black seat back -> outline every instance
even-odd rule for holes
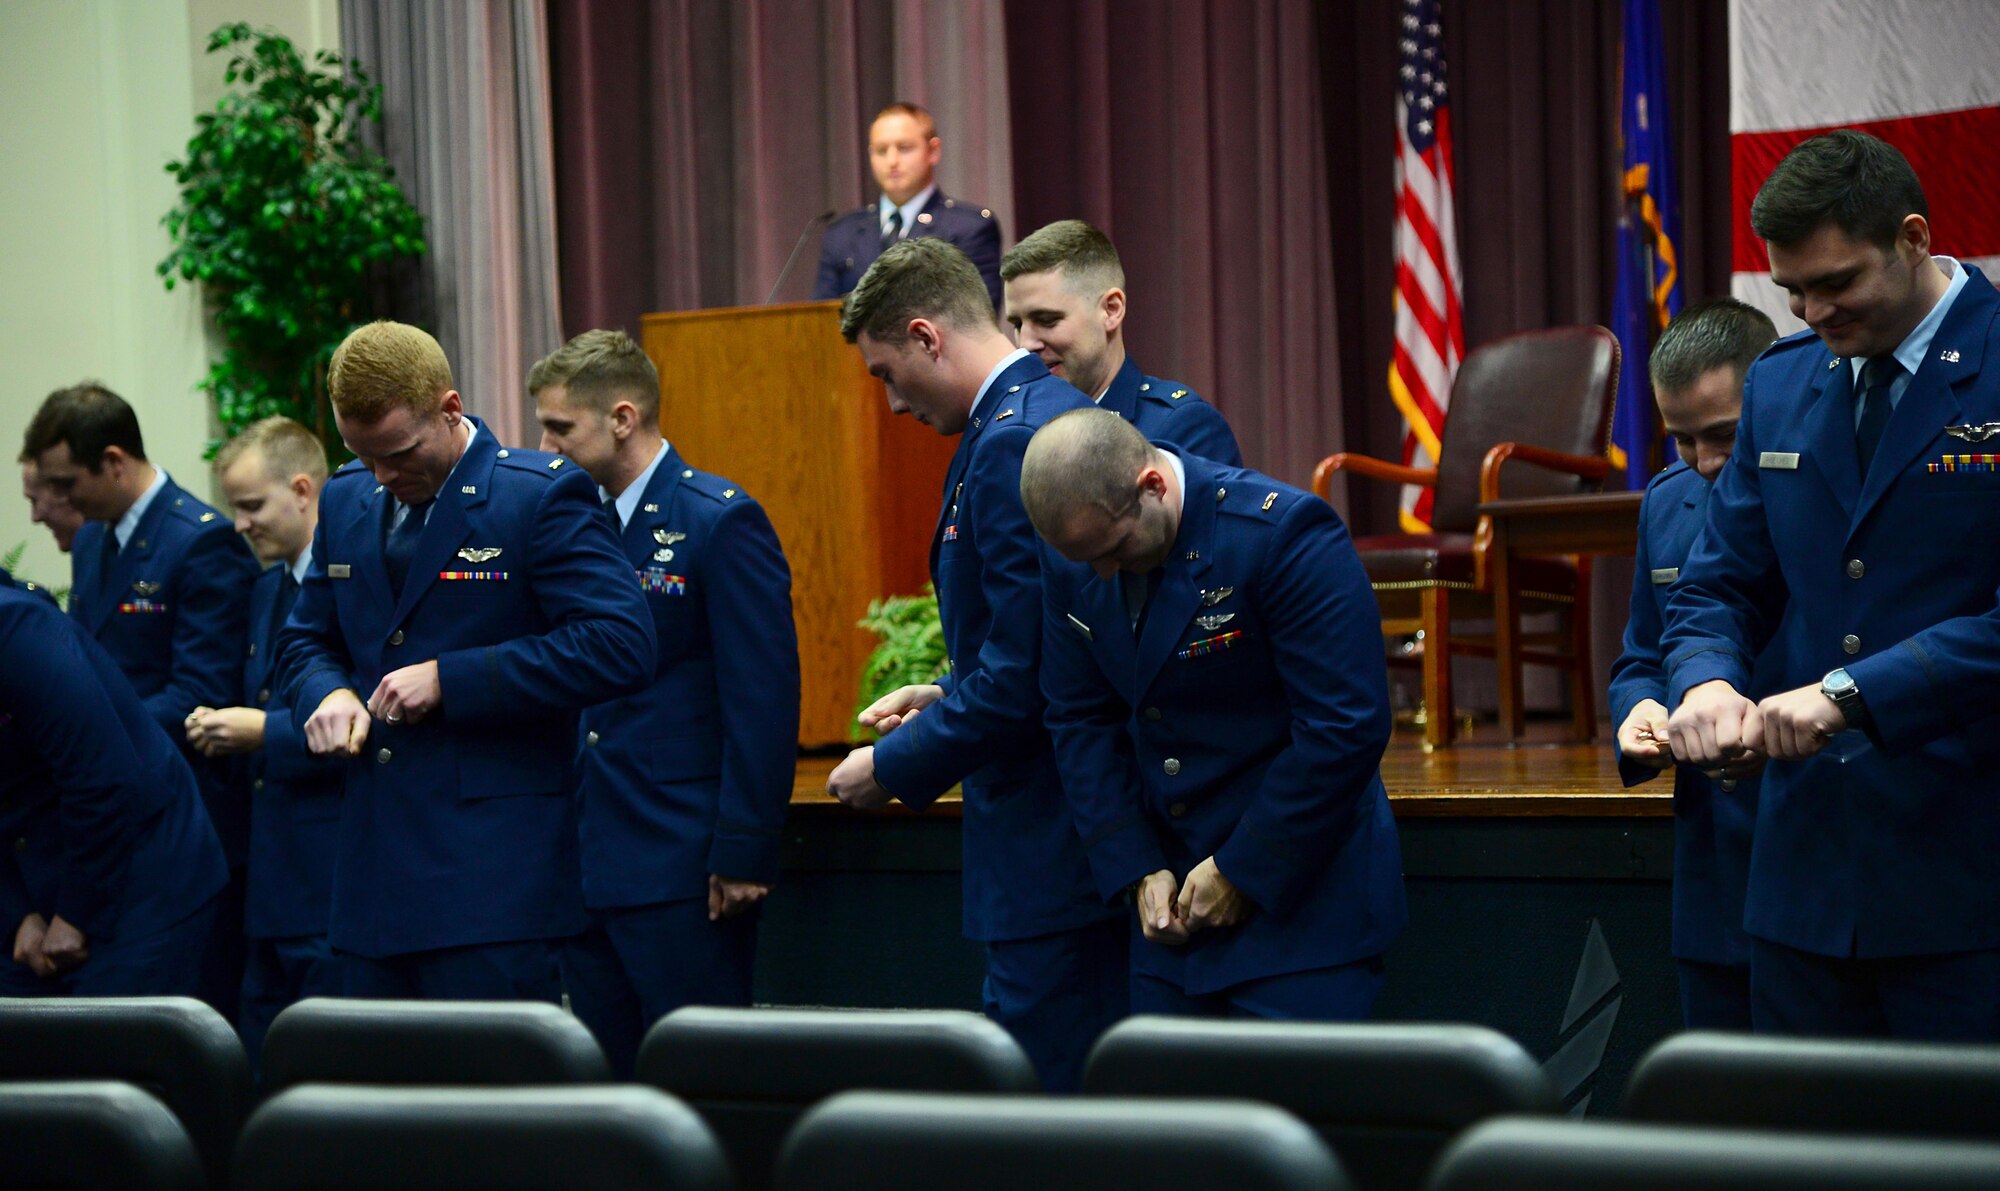
[[[1211,1187],[1239,1191],[1342,1191],[1349,1186],[1338,1163],[1313,1131],[1290,1115],[1269,1105],[1227,1100],[1184,1100],[1169,1106],[1152,1100],[853,1091],[830,1099],[803,1117],[778,1159],[779,1191],[952,1189],[956,1191],[1019,1191],[1024,1188],[1089,1188],[1093,1191],[1157,1191],[1161,1188]]]
[[[1332,1148],[1356,1186],[1367,1191],[1421,1187],[1435,1157],[1456,1134],[1479,1121],[1502,1114],[1557,1111],[1560,1102],[1540,1068],[1512,1039],[1484,1027],[1443,1024],[1358,1024],[1200,1020],[1140,1016],[1120,1023],[1100,1038],[1089,1059],[1084,1078],[1085,1093],[1128,1097],[1185,1095],[1192,1088],[1208,1095],[1268,1101],[1311,1125]]]
[[[691,1109],[655,1089],[635,1087],[425,1088],[320,1085],[292,1089],[264,1103],[244,1128],[235,1170],[237,1191],[319,1191],[384,1187],[415,1191],[729,1191],[728,1169],[715,1140]]]
[[[667,1015],[647,1033],[637,1063],[637,1079],[675,1093],[703,1116],[729,1155],[743,1191],[758,1191],[771,1185],[773,1165],[780,1143],[807,1108],[836,1093],[857,1089],[1026,1093],[1040,1090],[1031,1062],[1004,1029],[979,1015],[955,1010],[895,1011],[689,1008]]]
[[[201,1001],[178,997],[96,998],[0,999],[0,1081],[43,1080],[116,1080],[132,1084],[157,1097],[180,1123],[199,1155],[212,1187],[223,1187],[237,1134],[254,1101],[251,1072],[238,1036],[222,1017]]]
[[[428,1002],[315,998],[287,1007],[272,1024],[263,1049],[263,1084],[273,1094],[302,1083],[357,1083],[391,1085],[546,1085],[608,1082],[612,1076],[601,1049],[585,1026],[557,1006],[534,1002]]]
[[[118,1188],[122,1191],[198,1191],[205,1186],[204,1170],[194,1146],[177,1118],[159,1099],[129,1084],[110,1081],[49,1081],[0,1085],[0,1183],[14,1191],[92,1191],[97,1188]]]

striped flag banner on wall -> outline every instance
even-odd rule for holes
[[[1461,308],[1462,280],[1456,243],[1450,125],[1438,0],[1402,0],[1397,108],[1397,125],[1394,356],[1389,375],[1390,395],[1407,424],[1402,462],[1415,467],[1435,467],[1453,379],[1465,351]],[[1430,525],[1432,489],[1409,486],[1403,492],[1399,519],[1407,532],[1425,532]]]
[[[2000,267],[2000,8],[1990,0],[1730,0],[1733,295],[1770,313],[1784,335],[1802,329],[1783,292],[1770,282],[1765,246],[1750,229],[1749,211],[1758,189],[1785,153],[1805,138],[1837,128],[1852,127],[1880,137],[1906,154],[1922,183],[1931,214],[1932,252],[1979,266],[1992,280]]]

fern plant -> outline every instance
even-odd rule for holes
[[[921,595],[888,597],[871,601],[867,615],[857,623],[877,636],[879,642],[866,661],[860,677],[856,715],[884,695],[905,685],[934,683],[947,672],[949,664],[934,588],[927,583]],[[849,731],[852,740],[860,741],[863,731],[858,724]]]

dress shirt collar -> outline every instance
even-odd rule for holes
[[[1017,348],[999,362],[989,373],[982,384],[968,415],[968,419],[977,411],[999,376],[1019,360],[1032,354],[1024,349]]]
[[[668,455],[669,443],[662,437],[658,442],[656,452],[646,468],[615,499],[600,485],[599,490],[600,496],[614,505],[619,526],[630,525],[642,499],[656,472]]]
[[[879,197],[878,204],[878,228],[886,232],[891,211],[901,211],[902,223],[898,238],[909,238],[917,224],[917,217],[926,207],[937,190],[936,184],[932,183],[899,207],[891,202],[886,194]]]
[[[169,481],[168,473],[162,468],[155,466],[155,479],[133,503],[122,517],[115,523],[114,532],[121,550],[125,547],[147,510]]]

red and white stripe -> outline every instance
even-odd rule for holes
[[[1749,227],[1750,203],[1777,163],[1797,143],[1821,132],[1849,126],[1879,136],[1906,154],[1923,185],[1930,212],[1933,252],[1979,266],[1993,279],[2000,264],[2000,8],[1990,0],[1730,0],[1733,294],[1771,314],[1784,335],[1802,329],[1783,292],[1770,282],[1765,246]]]
[[[1403,463],[1419,467],[1435,467],[1452,382],[1465,351],[1461,306],[1462,278],[1456,242],[1449,107],[1441,106],[1435,115],[1436,141],[1427,153],[1417,153],[1408,139],[1405,107],[1399,95],[1396,114],[1398,145],[1394,356],[1389,381],[1391,395],[1408,425],[1403,448]],[[1399,514],[1405,531],[1422,532],[1429,529],[1432,498],[1431,489],[1405,486]]]

